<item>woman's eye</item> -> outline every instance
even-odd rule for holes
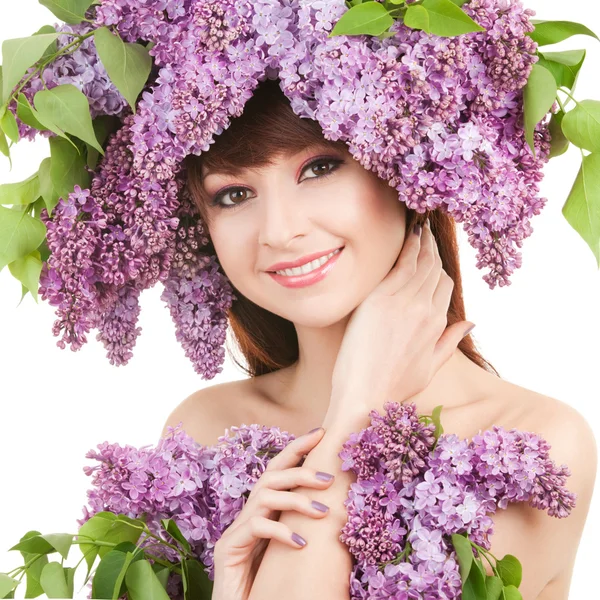
[[[232,187],[224,190],[214,197],[212,202],[212,206],[218,206],[224,208],[235,208],[244,204],[247,199],[248,188],[240,187]],[[302,173],[311,172],[315,177],[308,176],[304,179],[321,179],[333,173],[344,160],[338,159],[318,158],[310,163],[303,169]],[[227,198],[233,203],[227,204],[221,200]],[[325,169],[321,168],[325,165]],[[304,181],[302,178],[300,181]]]
[[[318,177],[322,177],[331,174],[339,165],[343,161],[339,159],[329,159],[321,158],[317,159],[306,166],[303,172],[310,171]],[[333,168],[326,167],[324,171],[321,167],[325,166],[328,165],[333,165]],[[309,179],[313,179],[316,177],[309,177]]]

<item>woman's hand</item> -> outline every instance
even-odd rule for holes
[[[328,481],[317,478],[317,472],[313,468],[296,466],[321,440],[324,432],[323,428],[304,435],[289,443],[281,452],[270,460],[265,471],[254,486],[240,514],[223,533],[214,548],[214,582],[212,600],[248,600],[254,580],[270,539],[274,538],[296,549],[301,549],[304,545],[293,540],[294,533],[285,524],[278,522],[280,511],[293,510],[314,518],[324,518],[328,513],[328,507],[320,503],[313,504],[306,496],[286,490],[301,486],[324,490],[330,486],[334,478]],[[320,505],[324,512],[314,506]]]
[[[383,414],[383,404],[388,401],[401,402],[425,389],[438,369],[449,359],[472,324],[463,320],[447,327],[447,312],[454,283],[443,269],[436,242],[427,219],[421,233],[410,232],[406,238],[397,261],[385,278],[356,309],[349,320],[336,361],[332,377],[332,397],[326,421],[339,418],[365,417],[374,408]]]

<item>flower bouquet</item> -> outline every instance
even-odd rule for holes
[[[345,502],[348,518],[339,535],[354,559],[350,582],[351,599],[439,599],[512,600],[520,598],[521,566],[516,556],[495,557],[489,552],[494,513],[512,502],[525,502],[559,519],[568,516],[575,503],[575,496],[565,488],[568,466],[557,467],[549,457],[549,445],[536,434],[495,426],[466,441],[442,432],[440,405],[429,415],[418,415],[414,404],[385,403],[383,416],[376,409],[370,412],[371,425],[350,435],[339,454],[344,471],[351,470],[357,475]],[[295,438],[284,431],[255,425],[230,428],[213,447],[200,446],[181,429],[181,423],[156,445],[139,448],[105,443],[86,455],[100,464],[83,469],[93,479],[78,534],[48,534],[30,531],[10,550],[20,550],[26,563],[9,574],[0,574],[0,598],[13,598],[15,589],[26,576],[27,598],[46,593],[50,597],[73,598],[74,571],[84,559],[88,567],[85,581],[91,583],[88,597],[137,600],[156,599],[210,600],[214,578],[214,544],[235,519],[270,460]],[[75,567],[64,567],[71,545],[79,545],[83,556]],[[59,554],[63,561],[48,561],[51,554]],[[490,564],[493,575],[487,575],[483,560]]]

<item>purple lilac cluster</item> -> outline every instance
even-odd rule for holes
[[[454,434],[444,434],[433,444],[431,434],[434,425],[424,425],[415,414],[415,406],[387,402],[384,416],[372,410],[370,426],[349,438],[340,454],[343,470],[351,470],[358,476],[345,502],[348,518],[340,537],[357,561],[351,579],[352,598],[368,599],[389,598],[407,600],[414,597],[452,599],[461,597],[462,589],[456,554],[451,543],[451,534],[467,534],[470,540],[486,550],[491,548],[489,537],[493,532],[492,514],[512,502],[528,502],[530,506],[547,511],[550,516],[561,518],[568,516],[575,505],[576,495],[566,490],[565,481],[570,474],[567,465],[557,467],[549,456],[550,445],[537,435],[512,429],[508,432],[498,426],[477,435],[470,441],[460,439]],[[412,477],[399,478],[394,459],[404,462],[404,456],[421,456],[423,442],[429,443],[424,463]],[[399,454],[390,460],[389,440],[391,436]],[[374,463],[380,468],[372,474]]]
[[[63,336],[57,345],[80,349],[90,328],[98,328],[112,364],[127,364],[141,329],[136,326],[138,293],[160,281],[165,285],[164,299],[176,324],[177,336],[197,372],[209,380],[222,371],[227,312],[236,297],[215,256],[206,256],[207,227],[190,223],[201,219],[185,192],[185,156],[202,154],[242,111],[260,80],[277,77],[297,116],[318,120],[327,140],[345,140],[353,157],[393,186],[407,206],[420,212],[441,209],[463,224],[472,245],[477,249],[477,266],[489,271],[483,278],[492,287],[510,284],[509,275],[522,263],[519,248],[532,231],[529,218],[538,214],[547,201],[537,194],[550,143],[547,122],[539,123],[535,133],[536,159],[524,139],[522,89],[536,59],[534,42],[528,37],[533,11],[524,9],[520,0],[472,0],[462,8],[487,30],[450,38],[441,38],[394,23],[391,37],[359,36],[327,37],[347,8],[343,0],[165,0],[150,3],[139,0],[103,0],[89,10],[94,26],[112,26],[127,42],[149,41],[155,69],[137,104],[136,114],[122,117],[122,127],[110,140],[93,180],[90,201],[107,216],[106,225],[86,215],[75,192],[57,205],[51,219],[42,211],[43,222],[67,235],[53,235],[48,244],[52,253],[41,274],[42,298],[59,307],[53,334]],[[89,258],[78,269],[72,258],[79,253]],[[74,205],[81,213],[75,221],[70,214]],[[104,85],[104,76],[87,85]]]
[[[198,444],[182,430],[181,425],[168,428],[168,434],[154,447],[146,446],[138,449],[129,445],[102,443],[86,454],[86,458],[97,460],[100,464],[93,467],[84,467],[85,474],[92,477],[92,487],[87,491],[88,505],[84,507],[84,517],[77,522],[80,526],[99,512],[106,511],[144,519],[152,533],[161,536],[161,519],[173,519],[191,546],[193,553],[206,567],[210,578],[214,580],[214,544],[240,513],[254,485],[265,470],[271,458],[276,455],[294,439],[293,435],[281,432],[276,428],[263,428],[256,425],[228,428],[215,446],[207,447]],[[179,560],[178,553],[148,537],[139,544],[145,549],[174,562]],[[172,588],[176,590],[181,578],[173,574]]]
[[[417,415],[415,405],[387,402],[384,415],[371,411],[371,424],[360,432],[351,434],[339,454],[343,471],[351,470],[357,475],[345,502],[348,517],[339,537],[355,559],[350,581],[351,599],[460,598],[462,588],[459,567],[450,536],[454,533],[467,534],[471,541],[488,550],[493,530],[492,514],[512,502],[525,502],[558,518],[568,517],[577,497],[564,487],[570,472],[565,464],[558,468],[549,457],[549,443],[534,434],[496,426],[465,441],[450,433],[435,439],[433,426]],[[102,463],[84,471],[93,477],[94,488],[88,491],[90,508],[85,507],[80,526],[95,513],[106,510],[138,519],[144,512],[151,531],[160,532],[160,518],[173,518],[203,565],[214,582],[214,545],[241,512],[252,489],[272,459],[295,438],[277,428],[246,425],[229,429],[212,448],[198,445],[177,426],[153,448],[136,448],[105,443],[86,455]],[[178,558],[166,548],[165,556],[174,562]]]

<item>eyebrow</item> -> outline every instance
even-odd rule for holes
[[[259,170],[269,165],[267,163],[262,167],[253,167],[255,168],[243,167],[239,168],[233,166],[228,168],[216,169],[212,170],[207,168],[204,173],[204,166],[202,176],[203,180],[210,175],[226,175],[237,176],[247,170],[250,171]],[[289,159],[292,157],[305,152],[308,153],[311,151],[319,149],[328,150],[332,150],[336,149],[332,145],[325,140],[323,141],[310,144],[301,150],[296,152],[292,150],[280,153],[283,157]]]

